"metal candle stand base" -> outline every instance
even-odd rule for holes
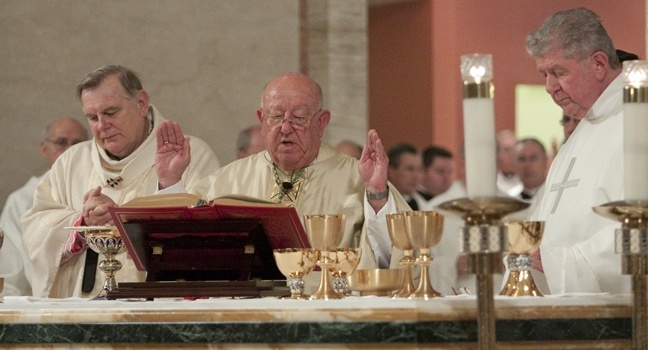
[[[505,215],[527,208],[528,204],[517,199],[505,197],[478,197],[476,198],[464,198],[443,203],[439,207],[439,212],[459,216],[467,222],[461,232],[460,251],[467,255],[467,264],[468,272],[476,274],[477,283],[478,331],[478,349],[495,349],[495,317],[492,274],[502,272],[502,253],[507,249],[506,229],[501,220]]]
[[[642,201],[615,201],[593,208],[599,215],[620,221],[623,226],[615,231],[615,252],[622,255],[622,274],[632,275],[633,309],[633,349],[648,350],[648,287],[647,283],[648,271],[648,202]]]

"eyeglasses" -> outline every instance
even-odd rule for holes
[[[558,122],[563,126],[572,122],[576,125],[578,125],[580,121],[580,119],[574,118],[567,116],[563,116],[563,118]]]
[[[305,130],[314,117],[323,109],[319,109],[310,117],[302,117],[293,115],[286,119],[284,116],[286,113],[276,112],[279,115],[269,116],[265,116],[264,118],[269,126],[274,127],[278,125],[283,125],[283,122],[286,120],[290,123],[293,128],[299,130]]]
[[[78,143],[82,141],[80,140],[70,140],[63,138],[58,138],[60,139],[53,140],[49,139],[45,139],[45,141],[51,143],[56,148],[60,150],[65,150],[73,145]]]

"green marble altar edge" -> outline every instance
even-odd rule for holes
[[[426,322],[300,322],[292,323],[270,322],[208,323],[66,323],[34,324],[17,323],[0,325],[0,343],[169,343],[377,343],[424,343],[477,342],[477,321],[430,321]],[[497,341],[597,340],[632,339],[630,318],[605,319],[498,320],[496,325]]]

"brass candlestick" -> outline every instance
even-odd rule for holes
[[[402,298],[407,298],[414,292],[415,288],[412,278],[412,268],[415,264],[415,260],[413,257],[413,251],[414,247],[409,240],[405,226],[405,215],[402,213],[398,213],[394,214],[387,214],[386,217],[389,234],[393,244],[397,248],[403,251],[404,256],[400,259],[399,263],[403,268],[403,278],[400,289],[391,297],[395,299]]]
[[[317,263],[321,270],[321,278],[320,285],[317,291],[309,297],[311,299],[341,299],[343,296],[334,291],[331,285],[331,273],[330,269],[334,266],[335,262],[330,256],[330,252],[337,249],[342,239],[345,221],[343,215],[334,214],[330,215],[304,215],[305,228],[309,241],[312,247],[320,252],[320,256]]]
[[[409,240],[413,247],[419,249],[420,253],[419,257],[415,262],[420,265],[420,279],[418,288],[409,296],[410,299],[415,298],[429,299],[444,296],[434,289],[431,285],[429,278],[429,267],[433,260],[430,254],[430,249],[440,241],[443,230],[443,216],[436,212],[432,211],[411,211],[409,212],[404,212],[405,218],[405,227]]]
[[[648,290],[647,282],[648,268],[648,201],[614,201],[592,209],[598,214],[622,222],[622,227],[615,230],[615,252],[622,255],[622,274],[631,275],[633,298],[633,349],[648,349],[648,304],[647,300]]]
[[[474,198],[463,198],[442,203],[439,208],[442,213],[446,212],[461,217],[466,223],[461,232],[460,251],[467,255],[467,271],[476,275],[477,284],[478,328],[478,349],[495,349],[495,318],[492,274],[502,272],[501,258],[507,244],[506,229],[500,219],[506,215],[526,208],[529,204],[513,198],[505,197],[476,197]]]
[[[533,261],[531,254],[537,250],[541,241],[544,228],[544,222],[540,221],[518,221],[516,222],[506,222],[508,245],[508,250],[507,263],[509,270],[509,275],[500,295],[513,296],[543,296],[541,291],[536,286],[530,271],[532,267]]]

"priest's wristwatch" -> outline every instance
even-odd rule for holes
[[[383,199],[388,197],[389,193],[389,187],[388,185],[386,190],[382,192],[374,193],[367,191],[365,191],[368,200],[378,200]]]

